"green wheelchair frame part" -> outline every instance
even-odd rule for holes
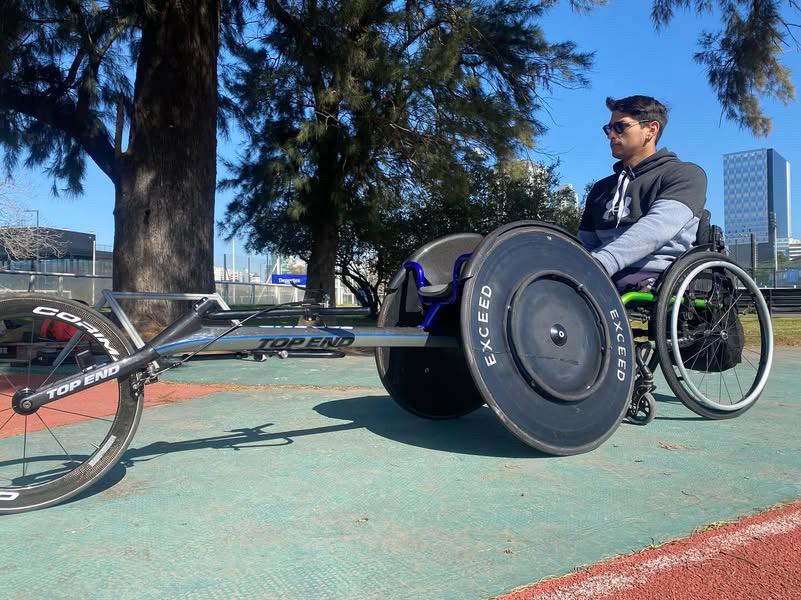
[[[648,292],[630,291],[621,295],[621,300],[624,306],[631,302],[646,302],[653,303],[657,301],[656,295]],[[696,308],[707,308],[707,301],[702,299],[697,299],[693,301]]]

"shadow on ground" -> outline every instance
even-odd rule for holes
[[[674,421],[698,421],[705,420],[704,418],[691,412],[690,413],[688,408],[687,416],[664,416],[660,415],[658,410],[657,413],[656,420]],[[673,396],[657,393],[655,393],[654,395],[656,402],[662,404],[681,405],[681,401]]]
[[[111,488],[124,477],[127,469],[172,453],[208,449],[227,449],[236,451],[284,447],[290,445],[300,438],[359,429],[365,429],[378,436],[403,444],[432,450],[461,454],[505,458],[554,458],[525,445],[506,429],[487,405],[468,415],[453,420],[428,420],[407,413],[387,395],[371,395],[329,401],[316,405],[314,411],[330,420],[342,422],[303,429],[275,430],[275,423],[268,422],[251,427],[231,429],[219,435],[171,442],[159,441],[144,446],[129,448],[120,462],[111,469],[102,480],[70,501],[76,501]],[[704,418],[688,412],[686,416],[663,416],[658,413],[656,419],[671,421],[700,421]],[[675,397],[656,393],[655,398],[659,404],[670,405],[681,404]]]
[[[366,429],[374,434],[403,444],[445,452],[505,458],[554,458],[524,444],[507,431],[489,408],[485,405],[472,414],[456,419],[444,421],[431,421],[411,415],[396,405],[389,396],[365,396],[325,402],[314,407],[318,414],[341,423],[308,428],[276,431],[274,422],[229,430],[219,435],[171,442],[160,441],[128,449],[121,460],[97,483],[68,502],[74,502],[107,490],[120,481],[128,470],[141,462],[147,462],[172,453],[209,449],[228,449],[237,451],[283,447],[292,444],[299,438],[357,429]]]

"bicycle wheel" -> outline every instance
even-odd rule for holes
[[[130,350],[123,334],[97,312],[79,303],[38,295],[21,294],[0,298],[0,513],[20,512],[54,505],[77,494],[102,477],[119,459],[128,446],[141,416],[143,398],[134,388],[132,378],[112,379],[44,405],[31,414],[22,414],[12,404],[13,399],[83,370],[99,368],[128,356]]]
[[[750,408],[758,399],[768,379],[773,357],[773,337],[769,311],[758,287],[745,271],[727,256],[710,252],[693,255],[675,265],[667,275],[659,293],[656,318],[659,325],[656,342],[661,368],[670,387],[680,401],[697,414],[712,419],[726,419],[738,416]]]

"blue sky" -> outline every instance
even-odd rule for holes
[[[792,164],[792,233],[801,238],[801,145],[798,132],[801,128],[801,97],[789,106],[771,102],[765,104],[767,114],[773,118],[773,132],[768,138],[756,138],[733,123],[721,120],[720,107],[706,81],[703,68],[691,59],[701,30],[717,30],[718,22],[712,17],[698,17],[693,12],[678,13],[671,26],[658,34],[654,31],[649,18],[650,2],[643,0],[611,0],[610,4],[585,15],[571,12],[564,1],[543,20],[543,29],[551,41],[574,40],[581,50],[596,52],[589,87],[582,89],[555,88],[548,93],[546,109],[538,116],[550,130],[537,143],[529,158],[549,162],[558,157],[563,182],[572,184],[580,193],[588,181],[598,179],[610,173],[613,160],[600,126],[608,121],[609,113],[604,104],[605,96],[621,97],[634,94],[652,95],[670,106],[670,121],[660,142],[683,160],[697,163],[708,173],[708,206],[716,223],[723,224],[723,206],[722,157],[724,153],[772,146]],[[113,241],[113,187],[104,175],[88,160],[84,197],[51,197],[49,180],[42,173],[19,169],[14,177],[26,191],[25,202],[29,208],[39,210],[42,224],[75,230],[96,232],[98,243],[111,245]],[[793,72],[793,81],[801,93],[801,53],[791,47],[783,60]],[[215,264],[222,265],[222,253],[231,253],[231,244],[218,235],[215,242]],[[215,210],[217,220],[222,218],[231,192],[218,193]],[[230,158],[238,150],[233,143],[221,141],[219,153]],[[245,254],[242,241],[237,241],[237,267],[243,267]],[[251,263],[254,271],[267,259],[255,255]]]

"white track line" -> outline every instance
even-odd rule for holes
[[[762,541],[767,537],[785,534],[801,525],[801,509],[765,522],[751,525],[742,529],[714,536],[709,539],[696,548],[691,548],[674,555],[667,554],[615,571],[613,563],[607,567],[607,571],[563,588],[532,595],[530,600],[568,600],[599,599],[644,584],[650,579],[670,569],[708,560],[723,551],[730,551],[758,539]]]

